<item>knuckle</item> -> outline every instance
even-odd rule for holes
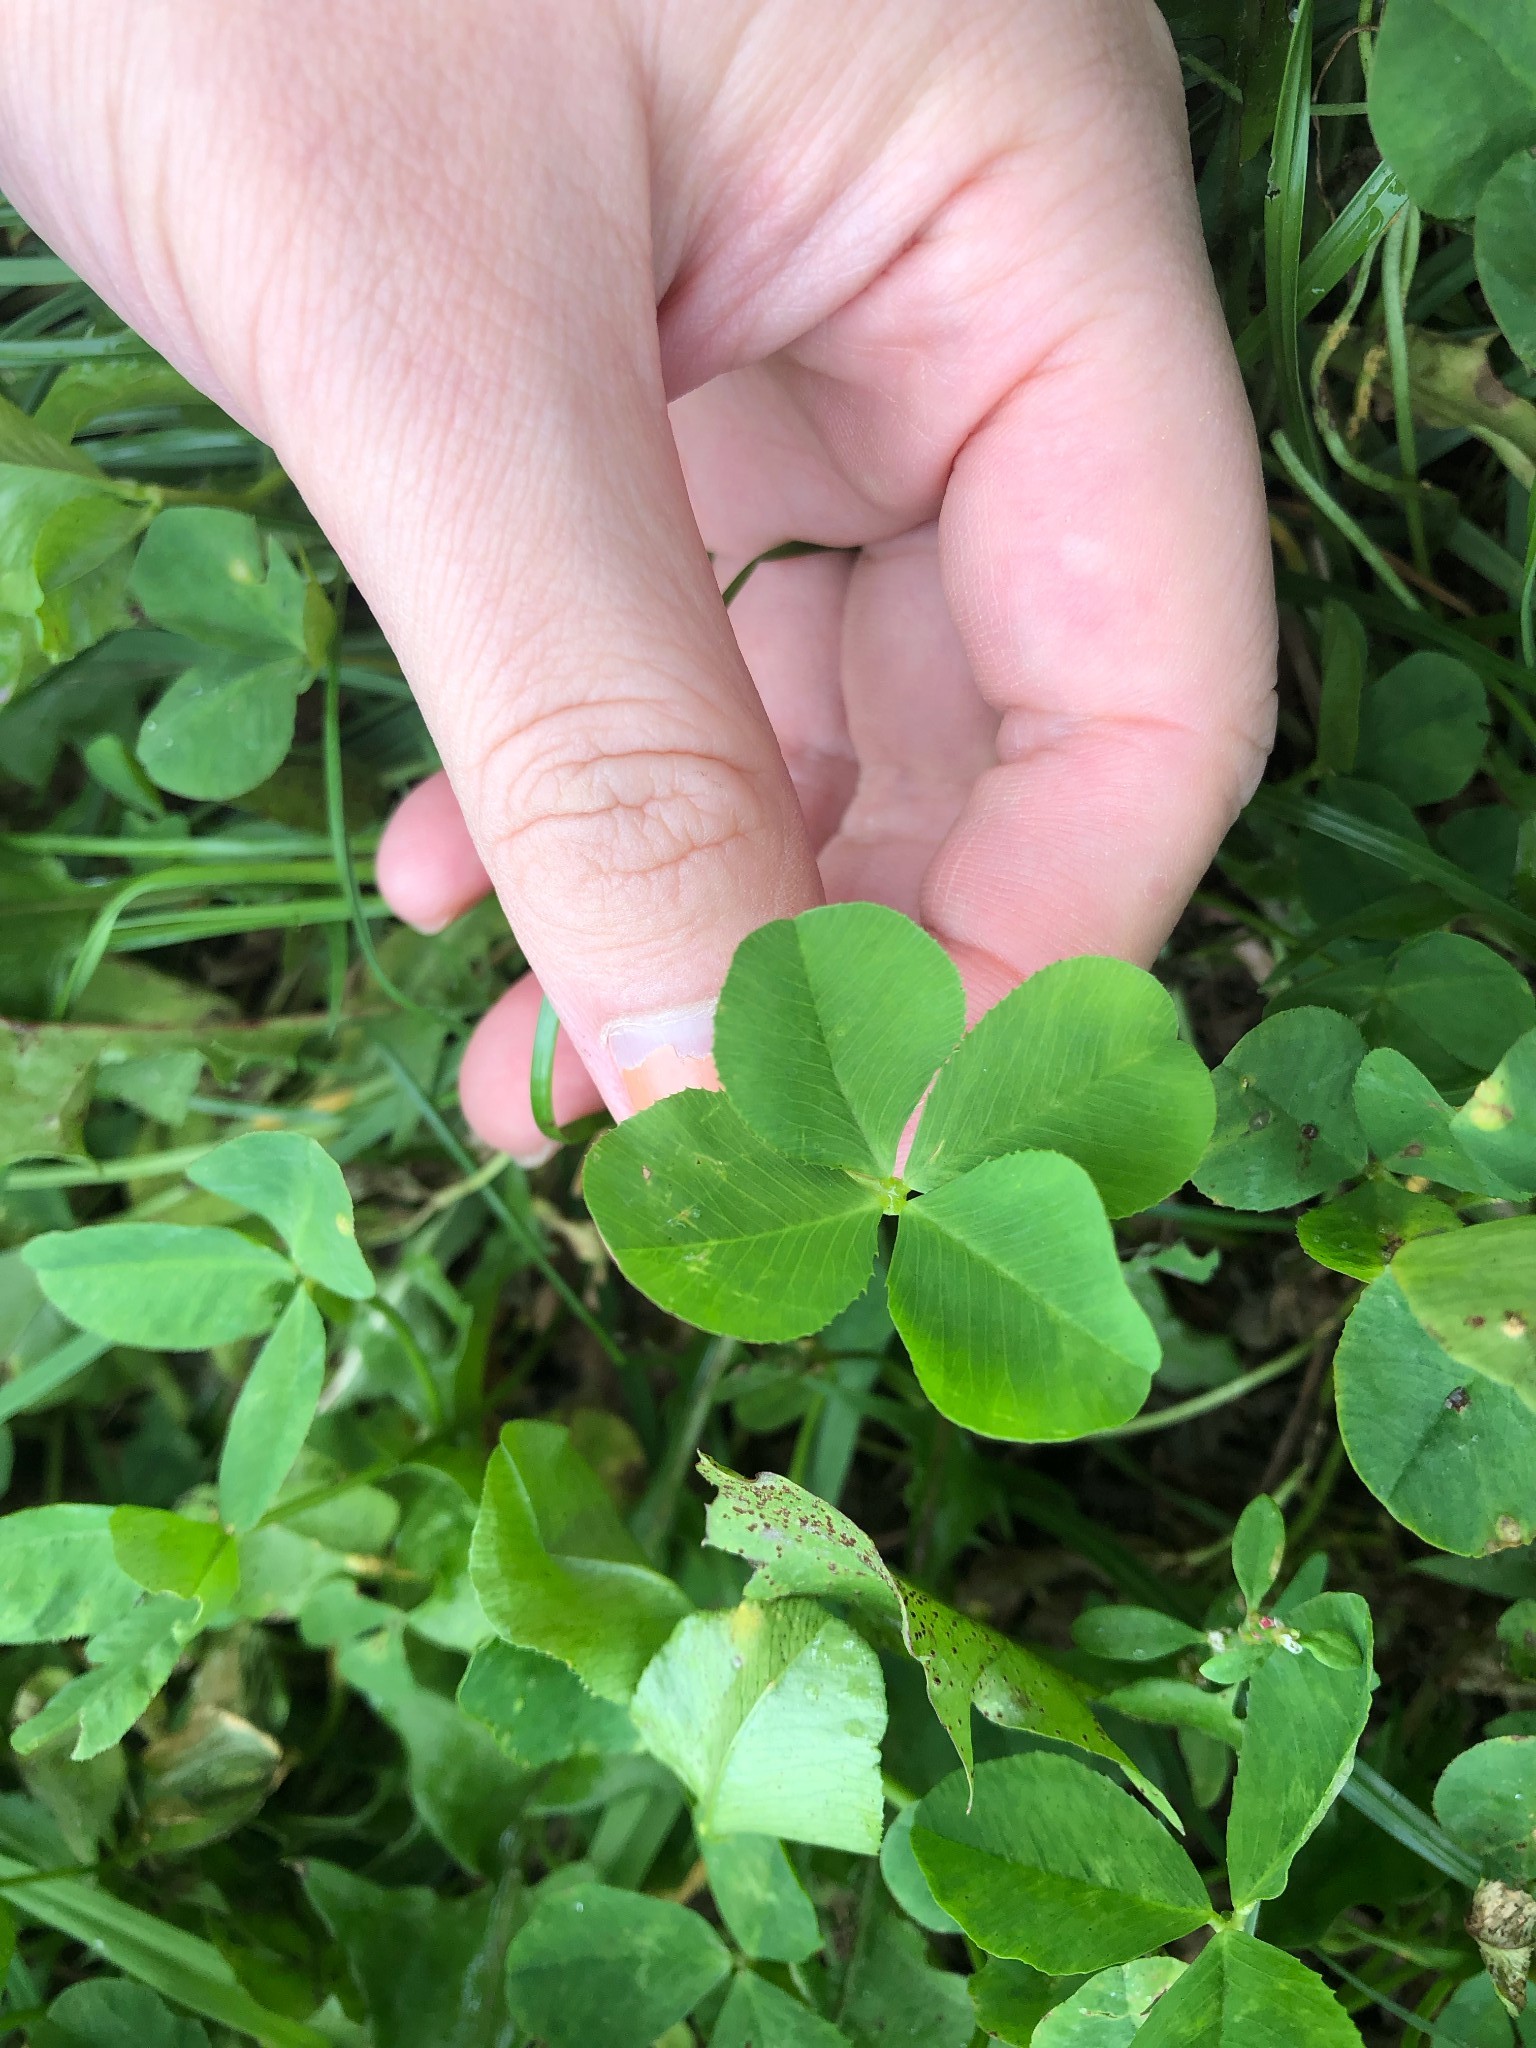
[[[516,878],[519,895],[531,889],[588,907],[594,921],[639,889],[685,905],[700,865],[767,837],[771,826],[766,795],[752,770],[697,740],[670,745],[636,744],[634,708],[627,706],[621,723],[629,730],[604,745],[600,719],[590,702],[551,714],[496,740],[486,749],[476,778],[481,795],[480,813],[496,864]]]

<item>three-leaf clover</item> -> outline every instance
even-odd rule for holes
[[[757,1341],[782,1341],[819,1329],[863,1290],[874,1263],[882,1218],[896,1219],[889,1307],[925,1390],[943,1414],[985,1435],[1014,1440],[1062,1439],[1120,1423],[1139,1409],[1159,1360],[1157,1336],[1123,1281],[1108,1218],[1146,1208],[1183,1183],[1199,1161],[1215,1117],[1211,1082],[1197,1053],[1180,1039],[1172,1000],[1151,976],[1121,961],[1082,958],[1043,969],[964,1033],[964,997],[957,971],[937,942],[896,911],[846,903],[763,926],[739,947],[719,1002],[715,1047],[723,1094],[693,1089],[666,1099],[596,1141],[583,1181],[593,1218],[624,1274],[665,1308],[703,1328]]]

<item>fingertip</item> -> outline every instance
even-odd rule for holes
[[[490,883],[446,776],[439,772],[417,786],[400,802],[386,824],[375,856],[375,877],[379,892],[395,917],[426,934],[438,933],[489,892]]]

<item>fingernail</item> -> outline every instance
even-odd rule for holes
[[[545,1138],[537,1144],[521,1151],[513,1151],[508,1155],[514,1163],[526,1172],[532,1171],[546,1164],[562,1149],[557,1141]]]
[[[641,1111],[665,1096],[690,1088],[718,1089],[720,1084],[712,1053],[715,1005],[710,1003],[638,1019],[621,1019],[603,1033],[603,1045],[615,1065],[631,1112]]]

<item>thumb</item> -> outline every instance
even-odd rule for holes
[[[420,693],[475,846],[533,969],[609,1107],[620,1117],[684,1085],[715,1085],[711,1053],[713,1006],[737,943],[758,925],[821,901],[821,884],[801,813],[776,740],[738,651],[689,506],[658,383],[637,379],[580,396],[586,417],[560,454],[556,513],[508,519],[514,562],[503,574],[494,659],[442,682],[424,678]],[[570,420],[577,394],[566,393],[558,415]]]

